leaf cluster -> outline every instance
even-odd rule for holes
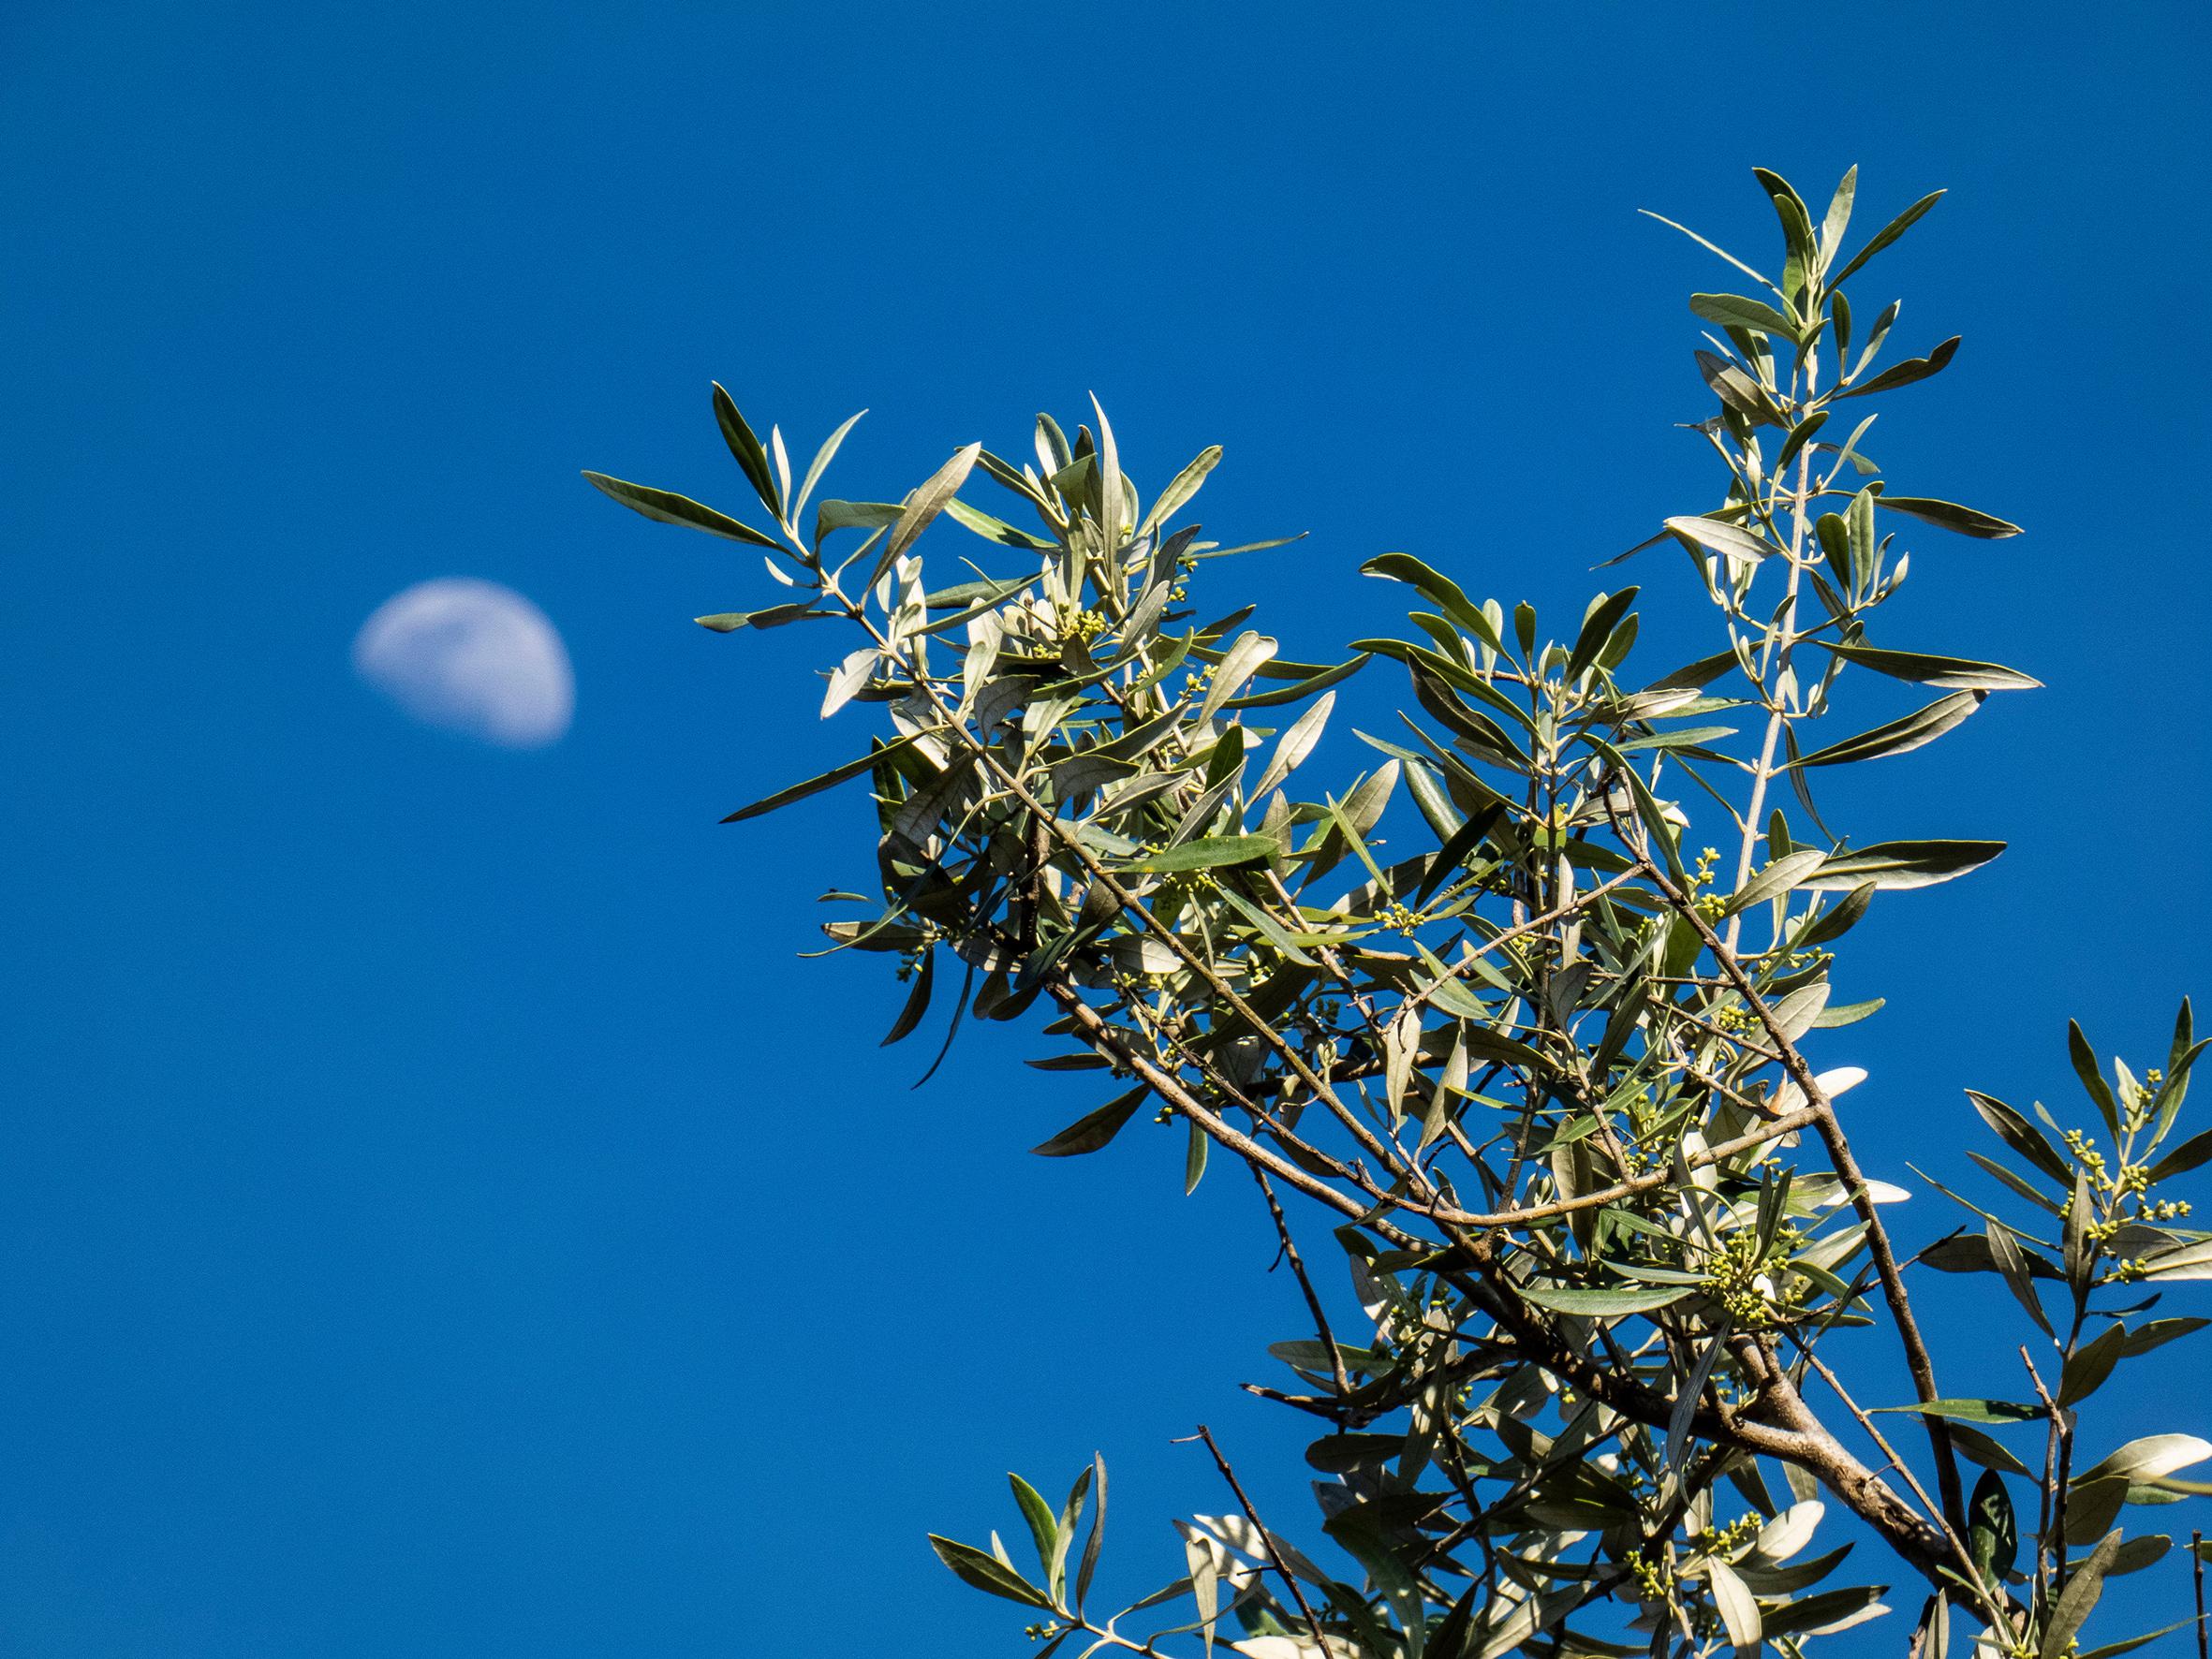
[[[1012,1489],[1039,1562],[935,1537],[939,1557],[968,1584],[1039,1612],[1038,1641],[1158,1654],[1177,1637],[1265,1659],[1802,1651],[1889,1609],[1819,1535],[1831,1508],[1848,1509],[1923,1588],[1919,1643],[1940,1652],[1956,1608],[2009,1653],[2066,1654],[2106,1578],[2152,1566],[2169,1544],[2113,1531],[2124,1506],[2165,1505],[2200,1490],[2178,1475],[2212,1447],[2181,1432],[2131,1442],[2076,1470],[2076,1414],[2123,1363],[2205,1323],[2145,1317],[2163,1284],[2212,1272],[2212,1245],[2165,1187],[2212,1157],[2212,1136],[2177,1128],[2195,1044],[2186,1010],[2160,1075],[2101,1074],[2077,1030],[2072,1047],[2102,1135],[1971,1097],[2007,1157],[1969,1154],[2013,1206],[1906,1258],[1881,1213],[1902,1192],[1865,1175],[1836,1103],[1865,1074],[1807,1060],[1807,1038],[1872,1016],[1881,1000],[1839,990],[1839,946],[1878,900],[1968,874],[2003,848],[1939,822],[1856,844],[1823,816],[1826,779],[1937,742],[2028,674],[1893,639],[1887,621],[1921,532],[1999,541],[2017,526],[1934,495],[1894,493],[1865,447],[1874,415],[1832,431],[1840,406],[1942,373],[1958,342],[1880,367],[1899,307],[1857,325],[1846,286],[1935,203],[1921,200],[1846,257],[1856,175],[1847,175],[1818,225],[1786,181],[1758,172],[1782,232],[1778,280],[1711,246],[1762,292],[1699,294],[1697,437],[1718,460],[1718,498],[1630,550],[1674,549],[1713,615],[1713,651],[1655,673],[1637,665],[1639,588],[1600,593],[1562,626],[1395,551],[1361,566],[1409,596],[1406,628],[1319,661],[1290,661],[1244,604],[1215,614],[1193,596],[1222,558],[1282,545],[1222,546],[1179,521],[1222,455],[1208,448],[1146,502],[1100,408],[1072,433],[1042,415],[1019,462],[970,443],[899,500],[814,499],[851,421],[829,437],[795,492],[780,431],[763,443],[718,386],[714,411],[768,530],[671,492],[586,475],[634,511],[759,548],[782,600],[698,619],[720,634],[826,620],[850,642],[826,674],[822,711],[879,710],[866,751],[730,814],[735,822],[865,779],[876,867],[829,946],[889,955],[909,989],[884,1041],[1031,1016],[1054,1046],[1035,1065],[1100,1073],[1104,1101],[1035,1148],[1048,1157],[1097,1153],[1143,1113],[1180,1131],[1187,1189],[1223,1158],[1253,1179],[1312,1326],[1270,1351],[1282,1370],[1251,1390],[1308,1417],[1321,1544],[1305,1552],[1244,1511],[1180,1522],[1185,1571],[1111,1617],[1091,1606],[1106,1503],[1100,1459],[1055,1512],[1018,1476]],[[1921,1270],[1997,1273],[2049,1351],[2024,1401],[1941,1392],[1907,1281]],[[1403,675],[1404,707],[1349,777],[1316,778],[1341,683],[1361,672]],[[1277,1191],[1303,1197],[1358,1299],[1353,1324],[1309,1274]],[[1902,1354],[1913,1398],[1863,1405],[1840,1373],[1879,1337]],[[1909,712],[1826,727],[1869,678],[1922,688]],[[1888,1411],[1917,1418],[1925,1444],[1901,1451],[1882,1427]],[[1138,1637],[1128,1621],[1175,1603],[1181,1621]],[[940,519],[973,536],[942,571]],[[2044,1436],[2042,1471],[2000,1436]],[[1091,1493],[1099,1510],[1069,1575],[1078,1525]]]

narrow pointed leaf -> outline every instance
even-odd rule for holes
[[[981,444],[970,444],[956,451],[944,466],[914,492],[904,507],[885,552],[886,561],[895,561],[929,525],[963,486],[981,451]]]
[[[1279,850],[1276,839],[1270,835],[1245,835],[1204,838],[1188,842],[1127,863],[1123,868],[1135,874],[1176,874],[1255,862],[1271,858]]]
[[[1774,307],[1758,301],[1735,295],[1696,293],[1689,298],[1689,309],[1698,316],[1724,328],[1738,328],[1758,330],[1794,342],[1798,337],[1798,330],[1791,319]]]
[[[764,815],[862,775],[888,756],[905,749],[918,740],[915,734],[891,741],[864,756],[737,810],[719,821],[726,823],[741,822]]]
[[[1999,665],[1969,659],[1811,639],[1804,642],[1814,644],[1849,662],[1898,680],[1948,689],[1993,691],[2039,688],[2042,683],[2026,674]]]
[[[2064,1659],[2074,1645],[2075,1637],[2101,1597],[2105,1575],[2121,1544],[2121,1534],[2116,1531],[2108,1534],[2075,1570],[2054,1604],[2039,1652],[2039,1659]]]
[[[2022,534],[2021,527],[1989,514],[1940,499],[1884,494],[1878,499],[1880,507],[1974,538],[2002,539]]]
[[[713,402],[717,423],[727,445],[757,492],[763,507],[779,521],[783,519],[783,500],[766,450],[720,383],[713,384]]]
[[[1587,1288],[1532,1284],[1519,1287],[1521,1296],[1533,1304],[1556,1313],[1584,1316],[1605,1317],[1652,1312],[1669,1306],[1693,1293],[1691,1287],[1671,1286],[1638,1288]]]
[[[1664,521],[1666,528],[1681,538],[1739,564],[1755,564],[1783,551],[1778,546],[1740,526],[1703,517],[1673,517]]]
[[[1050,1609],[1050,1599],[989,1553],[932,1534],[928,1539],[934,1550],[951,1570],[974,1588],[1024,1605]]]
[[[1099,1151],[1109,1143],[1133,1115],[1149,1092],[1146,1086],[1139,1086],[1083,1117],[1064,1130],[1030,1150],[1037,1155],[1055,1157],[1081,1155]]]
[[[603,493],[641,515],[656,521],[699,529],[722,537],[778,551],[782,544],[766,535],[684,495],[629,482],[587,470],[582,475]]]
[[[796,523],[815,487],[852,428],[869,411],[863,409],[846,419],[819,448],[811,462],[790,508],[791,521]]]
[[[1141,537],[1166,522],[1177,510],[1196,494],[1206,477],[1222,458],[1223,450],[1219,446],[1210,446],[1183,469],[1170,483],[1146,514],[1138,533]]]
[[[1851,763],[1910,752],[1929,743],[1968,718],[1978,708],[1985,693],[1961,690],[1903,717],[1806,755],[1793,763],[1799,769]]]
[[[1938,202],[1945,191],[1939,190],[1929,194],[1899,214],[1872,238],[1863,249],[1828,282],[1831,287],[1838,286],[1875,256],[1896,241]]]
[[[1877,375],[1835,394],[1838,399],[1862,396],[1892,389],[1928,378],[1941,372],[1953,359],[1960,343],[1960,337],[1954,336],[1942,342],[1924,358],[1907,359]]]

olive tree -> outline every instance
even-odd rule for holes
[[[967,1584],[1021,1606],[1041,1652],[1490,1659],[1496,1655],[1798,1652],[1885,1614],[1884,1585],[1853,1581],[1836,1525],[1888,1552],[1880,1578],[1909,1584],[1896,1639],[1919,1654],[2076,1655],[2092,1613],[2119,1619],[2108,1655],[2190,1623],[2191,1549],[2117,1595],[2110,1587],[2168,1556],[2157,1508],[2212,1490],[2180,1474],[2212,1453],[2188,1424],[2120,1445],[2096,1425],[2122,1366],[2207,1321],[2153,1314],[2170,1283],[2212,1277],[2212,1243],[2169,1184],[2212,1157],[2212,1134],[2181,1128],[2195,1040],[2186,1002],[2159,1070],[2100,1062],[2077,1026],[2067,1036],[2078,1098],[2058,1110],[1969,1094],[1972,1172],[1925,1185],[1960,1205],[1956,1231],[1904,1255],[1855,1150],[1844,1096],[1863,1074],[1808,1059],[1808,1034],[1858,1021],[1879,1005],[1831,996],[1847,935],[1875,903],[1971,874],[2003,849],[1941,820],[1877,841],[1840,833],[1820,804],[1832,772],[1921,748],[2033,679],[2011,667],[1881,643],[1917,537],[2012,537],[2013,523],[1935,495],[1894,492],[1863,444],[1880,401],[1945,370],[1959,342],[1885,360],[1898,306],[1852,305],[1869,262],[1936,204],[1925,197],[1849,253],[1854,175],[1817,218],[1789,183],[1757,171],[1782,231],[1777,278],[1703,241],[1748,292],[1692,295],[1704,343],[1684,396],[1714,463],[1714,502],[1664,517],[1638,552],[1686,575],[1710,609],[1710,653],[1655,673],[1634,662],[1637,588],[1600,593],[1562,627],[1396,551],[1360,567],[1406,590],[1408,625],[1334,661],[1290,661],[1234,589],[1202,602],[1236,553],[1181,520],[1222,452],[1208,448],[1148,500],[1125,471],[1103,410],[1069,435],[1047,416],[1020,463],[971,444],[895,500],[818,496],[848,420],[796,482],[779,430],[763,441],[718,385],[715,418],[759,508],[734,517],[677,493],[587,474],[637,513],[759,548],[779,601],[697,620],[717,633],[824,623],[842,635],[820,711],[869,710],[865,751],[729,815],[736,823],[848,782],[866,787],[876,869],[832,940],[890,958],[908,988],[889,1041],[929,1020],[1035,1020],[1106,1098],[1035,1151],[1055,1158],[1097,1152],[1141,1111],[1187,1126],[1183,1181],[1232,1165],[1303,1291],[1311,1329],[1270,1348],[1283,1373],[1250,1390],[1310,1420],[1320,1539],[1260,1512],[1210,1433],[1226,1511],[1185,1520],[1173,1580],[1128,1608],[1097,1602],[1107,1467],[1095,1459],[1059,1506],[1011,1480],[1034,1566],[1001,1544],[931,1543]],[[1939,1379],[1913,1299],[1926,1271],[1993,1276],[2017,1329],[1975,1339],[1969,1375]],[[1411,695],[1365,772],[1323,783],[1306,766],[1348,677],[1389,670]],[[1921,687],[1922,706],[1863,729],[1846,711],[1868,675]]]

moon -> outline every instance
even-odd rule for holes
[[[474,578],[442,578],[410,586],[385,602],[365,621],[353,643],[353,662],[360,675],[416,720],[506,748],[535,749],[555,742],[568,730],[574,710],[574,681],[569,657],[559,632],[536,604],[505,586]]]

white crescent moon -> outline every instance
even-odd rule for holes
[[[505,586],[477,579],[449,578],[421,582],[392,596],[369,616],[354,640],[353,660],[358,672],[416,719],[505,747],[536,748],[554,742],[567,732],[573,715],[575,681],[561,634],[532,602]]]

